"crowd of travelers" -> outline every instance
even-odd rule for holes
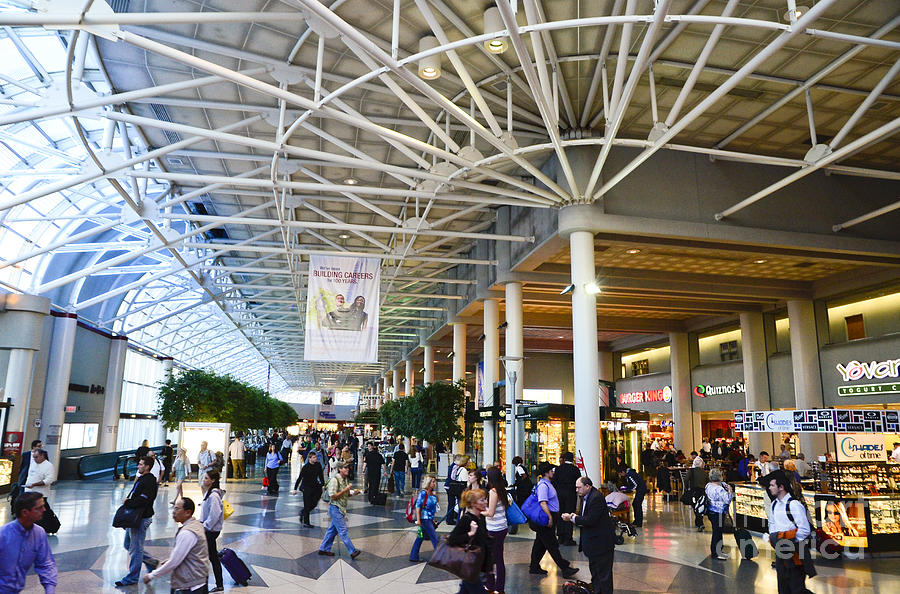
[[[404,501],[408,496],[407,515],[417,534],[409,553],[409,562],[420,562],[423,542],[429,541],[437,558],[440,547],[478,547],[483,553],[475,572],[462,579],[459,592],[502,593],[506,591],[504,548],[508,535],[517,533],[523,523],[534,532],[529,565],[530,575],[549,575],[541,565],[547,554],[566,580],[579,571],[560,547],[576,546],[587,558],[591,576],[590,592],[613,592],[613,549],[623,540],[616,530],[626,525],[633,536],[644,523],[643,500],[648,494],[672,492],[672,471],[683,470],[682,502],[693,505],[697,530],[704,531],[706,518],[712,526],[710,553],[713,560],[723,559],[723,540],[733,496],[729,483],[756,479],[766,488],[771,509],[769,541],[779,546],[802,543],[810,536],[810,524],[798,483],[811,471],[802,454],[793,457],[785,445],[775,457],[762,450],[757,458],[747,452],[740,441],[707,440],[687,455],[659,439],[647,443],[639,456],[640,470],[628,466],[623,450],[610,453],[614,480],[596,487],[569,451],[562,454],[559,466],[543,460],[527,469],[521,457],[514,457],[511,485],[499,461],[481,469],[466,455],[453,456],[442,484],[427,462],[444,449],[439,445],[425,449],[413,440],[341,432],[313,431],[293,436],[283,432],[236,436],[228,446],[229,469],[222,452],[212,452],[203,441],[194,463],[183,448],[174,449],[169,440],[157,455],[145,441],[136,451],[137,475],[112,525],[125,528],[124,546],[129,556],[128,572],[114,584],[120,588],[169,575],[172,589],[200,593],[223,591],[222,554],[216,542],[232,509],[220,484],[225,471],[236,480],[247,480],[257,456],[264,471],[263,484],[267,497],[278,497],[281,467],[291,465],[291,495],[302,494],[300,526],[312,528],[311,514],[324,499],[329,523],[317,554],[332,557],[334,540],[339,537],[354,560],[362,553],[351,540],[346,521],[349,499],[364,492],[370,505],[384,505],[389,492]],[[0,529],[0,550],[26,550],[16,560],[0,552],[0,591],[21,591],[27,571],[33,567],[47,593],[55,590],[58,574],[46,537],[60,526],[46,523],[53,513],[46,498],[55,473],[41,442],[35,441],[19,476],[21,487],[12,505],[16,520]],[[176,484],[171,514],[179,525],[174,546],[165,561],[153,557],[143,548],[158,493],[172,481]],[[804,592],[806,576],[816,574],[808,554],[788,556],[802,563],[775,561],[780,592]],[[199,502],[184,496],[183,483],[191,477],[195,466],[201,491]],[[451,527],[443,543],[437,533],[441,521]],[[439,490],[446,493],[447,509],[441,515]],[[362,489],[353,486],[359,469]],[[208,585],[210,568],[216,585]],[[574,527],[580,528],[576,542]]]

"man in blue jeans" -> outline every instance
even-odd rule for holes
[[[409,466],[409,457],[405,450],[405,446],[401,442],[393,455],[392,468],[397,495],[403,498],[405,489],[405,483],[406,473]]]
[[[331,521],[317,554],[332,557],[336,555],[331,550],[335,538],[338,534],[350,553],[350,558],[355,559],[361,552],[353,544],[350,539],[345,519],[347,511],[346,507],[348,498],[362,491],[352,489],[348,479],[349,467],[342,462],[337,464],[337,474],[330,477],[326,485],[330,499],[329,510],[328,510]]]
[[[129,495],[123,500],[123,505],[128,508],[142,509],[141,521],[136,527],[127,529],[124,541],[124,547],[129,553],[129,573],[119,581],[115,582],[116,586],[120,587],[139,583],[141,564],[145,563],[150,571],[159,566],[159,561],[151,557],[144,552],[144,542],[147,530],[152,521],[152,517],[154,513],[153,505],[157,494],[157,482],[155,477],[151,472],[155,461],[147,455],[139,460],[137,470],[138,476]]]

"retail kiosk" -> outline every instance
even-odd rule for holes
[[[890,449],[900,425],[900,411],[887,410],[817,409],[793,411],[755,411],[734,413],[737,430],[743,432],[783,432],[789,422],[792,432],[808,432],[825,433],[833,438],[836,460],[816,463],[815,480],[803,482],[803,495],[819,539],[832,539],[841,547],[861,548],[871,552],[900,551],[900,464],[889,461]],[[767,498],[763,487],[753,483],[735,484],[735,525],[757,532],[767,532]]]

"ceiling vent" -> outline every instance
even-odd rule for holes
[[[109,0],[108,4],[113,11],[117,13],[125,13],[130,12],[130,6],[131,0]]]
[[[156,118],[160,121],[172,123],[172,120],[169,115],[167,109],[164,105],[156,104],[151,104],[150,106]],[[172,144],[179,142],[181,139],[177,133],[163,129],[163,133],[169,143]]]

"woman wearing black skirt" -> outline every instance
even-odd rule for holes
[[[304,504],[301,513],[301,523],[307,527],[312,527],[310,520],[310,513],[317,505],[321,497],[325,481],[322,465],[318,461],[316,451],[311,451],[307,457],[307,462],[301,469],[298,477],[294,485],[295,494],[298,488],[302,491]]]

